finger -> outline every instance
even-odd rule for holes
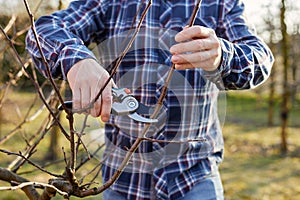
[[[182,31],[177,34],[176,33],[175,40],[177,42],[182,42],[190,40],[197,38],[206,38],[210,36],[213,32],[213,30],[202,26],[194,26],[187,28],[182,30]]]
[[[74,88],[72,92],[73,93],[72,97],[73,105],[73,109],[74,109],[76,110],[81,108],[81,93],[79,88]]]
[[[94,104],[91,110],[90,109],[90,114],[94,117],[99,117],[101,112],[101,95],[94,103]]]
[[[172,62],[175,64],[195,63],[208,60],[217,58],[218,54],[218,51],[216,50],[210,50],[208,51],[204,51],[196,52],[188,54],[181,54],[172,56]]]
[[[94,117],[99,117],[101,113],[101,107],[102,103],[101,96],[103,92],[103,91],[97,99],[95,99],[99,94],[102,89],[103,85],[101,84],[105,78],[104,77],[102,74],[98,76],[97,83],[92,85],[92,93],[93,101],[95,100],[93,107],[91,110],[91,115]]]
[[[90,88],[82,88],[81,91],[81,108],[84,109],[84,112],[89,113],[90,111],[91,94]]]
[[[93,117],[97,117],[100,116],[101,110],[101,95],[99,98],[98,97],[94,103],[93,107],[90,112]],[[100,84],[100,79],[98,79],[97,84],[94,84],[92,90],[92,96],[93,101],[94,101],[96,97],[100,91],[100,90],[102,86]]]
[[[111,85],[108,85],[103,92],[101,96],[101,101],[102,99],[101,106],[101,119],[103,122],[107,122],[109,120],[110,112],[111,112],[112,98]]]
[[[112,86],[112,88],[118,88],[118,86],[113,82],[115,81],[111,80]]]
[[[175,69],[178,70],[194,69],[196,68],[193,64],[189,63],[184,63],[186,64],[175,64]]]
[[[215,46],[217,46],[213,41],[207,38],[203,39],[199,39],[193,40],[186,42],[173,45],[170,49],[170,51],[173,55],[175,54],[179,54],[187,52],[194,52],[206,50],[213,48]]]
[[[179,64],[175,64],[175,68],[178,70],[194,69],[199,68],[200,68],[207,71],[211,71],[215,69],[216,68],[211,68],[211,62],[208,60],[205,61],[193,63],[187,63]]]

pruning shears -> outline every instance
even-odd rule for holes
[[[112,93],[113,101],[111,110],[111,114],[122,116],[126,115],[132,119],[139,122],[148,123],[155,123],[159,121],[156,119],[147,118],[140,115],[141,114],[145,114],[149,113],[149,107],[145,106],[145,105],[138,102],[134,96],[125,92],[125,88],[112,88]],[[64,102],[65,106],[69,109],[72,109],[73,103],[72,101],[66,101]],[[59,110],[63,110],[63,108],[61,104],[58,108]]]

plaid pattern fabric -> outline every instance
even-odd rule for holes
[[[217,107],[219,89],[246,89],[253,88],[262,83],[269,75],[273,60],[272,54],[268,48],[255,34],[253,29],[248,27],[244,14],[244,4],[239,0],[203,0],[195,24],[205,26],[213,29],[219,38],[223,52],[221,66],[214,72],[205,72],[200,69],[192,70],[176,71],[170,84],[168,92],[158,117],[159,123],[152,125],[146,137],[168,141],[180,141],[204,139],[204,141],[176,144],[144,141],[139,148],[116,183],[110,188],[122,194],[128,199],[176,199],[181,197],[187,192],[202,178],[211,171],[211,162],[221,162],[223,155],[223,141]],[[147,3],[143,0],[79,0],[71,3],[68,9],[40,18],[36,23],[37,30],[44,53],[51,67],[52,76],[65,78],[68,71],[75,63],[84,58],[95,58],[109,71],[114,60],[120,55],[138,22]],[[174,42],[174,35],[187,25],[196,2],[195,0],[153,0],[153,3],[143,23],[140,31],[131,49],[124,59],[115,77],[115,81],[119,87],[126,87],[131,89],[135,97],[142,103],[151,107],[156,104],[169,69],[171,65],[169,49]],[[135,122],[124,116],[112,116],[106,127],[106,150],[104,155],[103,176],[105,181],[111,177],[119,166],[127,152],[143,129],[145,124]],[[45,69],[32,33],[30,31],[27,38],[27,47],[38,69],[46,76]],[[93,52],[85,46],[93,42],[99,44],[97,50]]]

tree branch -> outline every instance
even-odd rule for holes
[[[0,191],[9,190],[15,190],[22,189],[26,187],[33,187],[33,188],[37,187],[46,188],[50,188],[54,190],[59,193],[59,194],[65,198],[68,198],[69,196],[69,194],[60,190],[54,186],[49,184],[42,183],[36,182],[22,182],[22,183],[16,186],[6,187],[0,187]]]
[[[29,182],[27,179],[23,178],[16,174],[6,169],[0,167],[0,180],[1,180],[5,181],[9,183],[16,182],[20,183]],[[33,185],[28,185],[21,188],[30,200],[38,200],[40,196],[38,192],[36,190]],[[5,189],[1,189],[3,187],[1,187],[0,186],[0,191]],[[5,190],[7,190],[6,188]]]
[[[15,155],[20,157],[27,161],[27,162],[41,171],[46,173],[52,176],[57,177],[63,177],[63,176],[55,174],[44,169],[38,165],[31,161],[25,156],[20,153],[16,153],[1,149],[0,148],[0,152],[4,153],[8,155]]]

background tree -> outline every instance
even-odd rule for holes
[[[282,93],[281,114],[281,150],[282,154],[286,154],[286,153],[288,149],[287,145],[287,141],[288,131],[287,133],[289,114],[291,105],[290,103],[291,91],[289,77],[290,79],[289,72],[290,68],[289,55],[289,37],[287,32],[286,15],[286,0],[281,0],[280,20],[281,24],[281,32],[282,36],[281,45],[281,51],[283,62],[283,84]]]

